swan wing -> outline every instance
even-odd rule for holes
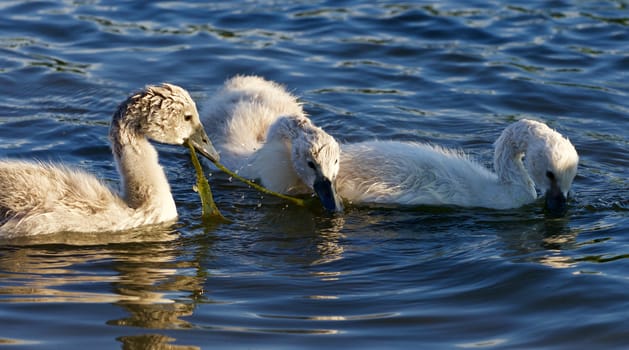
[[[281,85],[257,76],[236,76],[226,81],[221,89],[207,101],[206,113],[203,122],[207,125],[213,125],[212,130],[207,131],[217,149],[221,152],[222,162],[229,167],[238,168],[247,162],[247,158],[263,146],[266,140],[269,128],[279,117],[291,115],[305,116],[301,103]]]
[[[337,187],[341,197],[356,203],[366,202],[414,205],[450,205],[473,206],[481,204],[488,186],[496,183],[496,176],[481,165],[471,160],[461,152],[425,144],[387,141],[371,141],[354,144],[342,145],[341,163]]]
[[[126,220],[131,213],[125,203],[104,184],[89,173],[61,166],[55,166],[51,164],[20,161],[1,161],[0,167],[0,233],[11,232],[15,235],[22,231],[27,235],[66,230],[72,230],[88,225],[91,230],[95,229],[88,218],[115,211],[118,215],[111,216],[113,222],[108,222],[103,229],[110,229],[117,226],[118,222]]]

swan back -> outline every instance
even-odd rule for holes
[[[17,160],[2,160],[0,164],[0,236],[7,237],[42,234],[75,229],[78,231],[115,230],[122,220],[127,224],[133,213],[127,207],[121,198],[116,195],[103,183],[87,172],[61,165]],[[112,215],[102,215],[104,213]]]
[[[297,98],[285,90],[281,85],[257,76],[235,76],[225,82],[223,87],[212,96],[208,103],[206,116],[203,122],[213,125],[215,129],[207,131],[225,156],[224,160],[225,164],[231,167],[241,165],[237,164],[264,145],[270,126],[282,116],[291,116],[304,117],[305,113]]]
[[[340,196],[353,203],[383,203],[411,205],[456,205],[463,206],[508,207],[509,203],[499,196],[492,195],[499,192],[496,175],[472,160],[463,152],[422,143],[387,141],[367,141],[358,143],[342,145],[341,167],[337,184]]]

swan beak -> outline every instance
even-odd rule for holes
[[[322,176],[318,176],[315,180],[313,187],[315,192],[319,198],[323,205],[326,210],[333,212],[340,212],[343,210],[343,206],[339,196],[337,194],[335,188],[330,180],[326,177]]]
[[[218,162],[220,158],[218,153],[211,142],[205,131],[201,126],[188,138],[188,142],[190,142],[195,149],[197,151],[212,162]]]
[[[551,215],[558,216],[564,216],[567,211],[567,199],[565,195],[561,192],[557,186],[553,184],[551,187],[551,189],[546,192],[545,199],[546,208]]]

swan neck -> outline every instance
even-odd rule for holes
[[[121,177],[121,188],[123,198],[129,207],[137,210],[161,212],[160,217],[164,216],[171,220],[176,214],[176,210],[170,187],[163,169],[159,163],[156,149],[139,130],[137,121],[130,118],[119,110],[113,119],[110,131],[112,150],[118,171]]]
[[[494,162],[494,166],[497,176],[502,184],[521,185],[534,190],[534,184],[524,165],[523,161],[529,142],[531,136],[528,130],[517,129],[512,127],[508,127],[503,132],[495,143]]]
[[[265,146],[256,151],[252,158],[251,163],[258,171],[258,175],[265,180],[264,186],[274,191],[284,193],[300,193],[307,191],[308,187],[304,184],[296,172],[293,161],[293,156],[292,151],[295,145],[296,140],[305,133],[302,132],[309,123],[307,118],[296,116],[279,117],[276,122],[272,124],[268,132]],[[292,161],[286,162],[278,162],[277,159],[289,159]]]
[[[299,130],[303,131],[307,129],[310,124],[310,122],[307,118],[298,116],[285,116],[280,118],[273,124],[272,124],[269,130],[267,140],[276,140],[280,139],[286,142],[291,142],[295,140],[300,134]]]

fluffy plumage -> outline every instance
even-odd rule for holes
[[[453,205],[467,207],[482,207],[500,209],[515,208],[534,201],[537,197],[536,188],[546,194],[549,208],[559,211],[565,210],[565,201],[577,169],[578,155],[570,141],[544,124],[536,121],[523,119],[507,127],[495,143],[494,173],[472,160],[461,152],[425,144],[389,141],[373,141],[342,145],[341,164],[337,182],[337,188],[341,197],[353,203],[371,203],[417,205]]]
[[[188,139],[204,155],[211,158],[218,157],[201,124],[195,104],[186,91],[178,86],[164,84],[160,86],[151,86],[131,96],[121,104],[112,119],[110,134],[115,161],[122,180],[122,196],[118,195],[102,182],[89,173],[62,165],[16,160],[0,160],[0,237],[6,238],[51,233],[64,231],[79,232],[114,231],[171,221],[177,219],[177,212],[165,174],[158,162],[157,152],[147,139],[170,144],[182,144]]]
[[[326,209],[337,211],[343,208],[336,194],[334,184],[339,168],[339,146],[335,139],[311,122],[306,116],[300,103],[280,85],[256,76],[237,76],[225,82],[224,86],[210,99],[204,122],[214,128],[208,131],[221,155],[223,163],[230,168],[237,170],[240,175],[254,179],[259,179],[262,185],[274,191],[289,194],[317,193]]]

